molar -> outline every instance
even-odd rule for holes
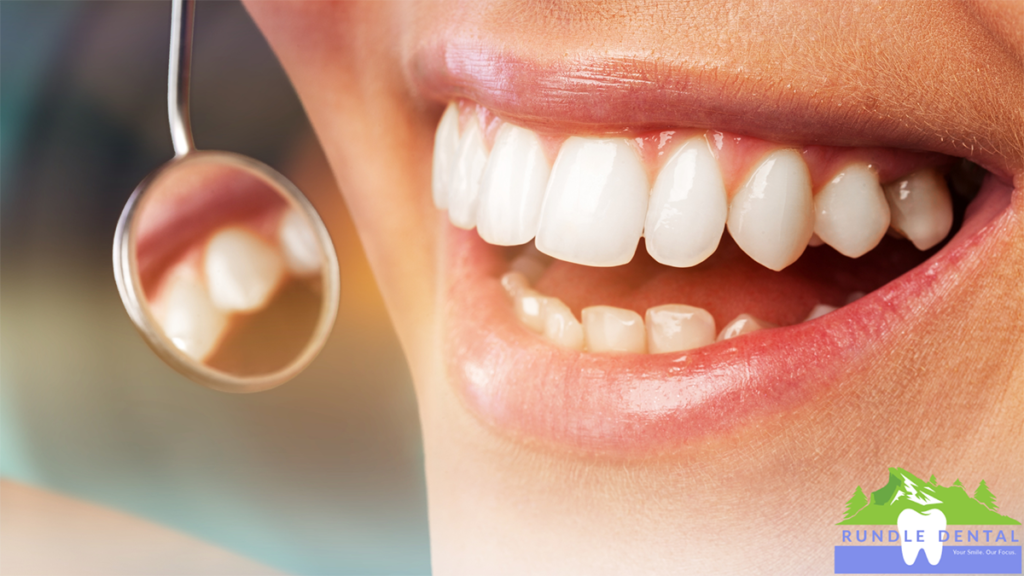
[[[757,318],[748,314],[741,314],[728,323],[718,335],[716,340],[721,341],[730,339],[760,330],[777,327],[775,325]]]
[[[451,175],[454,169],[454,165],[459,145],[459,113],[457,104],[452,102],[447,107],[441,118],[435,134],[432,170],[432,189],[433,199],[436,207],[442,210],[447,209]]]
[[[248,230],[238,227],[228,227],[217,232],[209,240],[204,250],[203,267],[211,301],[220,309],[229,312],[253,312],[266,306],[285,276],[285,266],[281,255],[278,250]]]
[[[711,314],[702,308],[676,304],[669,304],[649,308],[646,312],[646,323],[647,346],[651,354],[675,352],[697,348],[714,343],[716,332],[715,322]]]
[[[846,167],[821,189],[814,199],[815,217],[814,232],[822,240],[840,253],[852,258],[857,258],[874,248],[886,233],[890,223],[890,210],[876,172],[866,164],[856,163]]]
[[[624,138],[601,139],[570,137],[562,146],[552,169],[543,204],[535,243],[538,250],[561,260],[579,264],[601,267],[624,265],[632,259],[642,233],[647,210],[649,187],[645,169],[640,159]]]
[[[490,244],[507,246],[523,244],[533,239],[536,233],[545,190],[551,170],[538,137],[535,132],[507,123],[499,129],[482,177],[476,224],[480,236]]]
[[[949,234],[953,219],[951,198],[944,179],[932,168],[914,173],[905,178],[884,186],[884,192],[892,214],[891,225],[899,233],[910,240],[920,250],[927,250],[940,242]]]
[[[757,262],[773,270],[780,271],[797,260],[808,244],[814,229],[814,215],[810,176],[806,165],[798,152],[791,149],[784,149],[772,153],[760,162],[731,201],[727,224],[730,233],[740,248]]]
[[[647,213],[644,234],[647,251],[659,263],[677,267],[689,267],[700,263],[712,255],[717,248],[724,230],[728,212],[727,196],[718,164],[703,137],[689,139],[666,163],[655,180]]]
[[[476,226],[476,219],[481,179],[488,157],[482,133],[477,122],[473,121],[461,136],[450,180],[448,203],[449,219],[454,226],[469,230]]]
[[[646,352],[645,331],[644,322],[640,315],[633,311],[609,306],[594,306],[583,309],[582,314],[583,325],[587,351],[594,352],[642,353]]]

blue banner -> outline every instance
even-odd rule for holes
[[[923,551],[920,552],[914,564],[907,566],[903,560],[901,546],[835,546],[835,574],[1022,574],[1022,546],[944,546],[941,559],[936,566],[929,564]]]

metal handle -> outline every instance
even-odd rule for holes
[[[176,156],[180,157],[195,149],[191,126],[189,105],[192,44],[195,4],[194,0],[172,0],[172,15],[170,39],[170,50],[168,72],[168,109],[170,128],[173,145]]]

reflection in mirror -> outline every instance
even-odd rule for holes
[[[324,227],[307,202],[299,200],[278,175],[255,162],[227,153],[199,152],[174,160],[140,187],[128,237],[140,303],[153,327],[186,363],[198,363],[227,378],[257,378],[291,371],[294,364],[306,364],[321,346],[333,320],[337,294],[336,263]]]

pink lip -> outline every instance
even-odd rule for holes
[[[841,374],[870,364],[874,352],[898,345],[903,332],[913,328],[916,318],[937,313],[943,298],[954,287],[971,281],[977,269],[1013,237],[1020,224],[1009,206],[1010,189],[991,176],[975,200],[959,233],[928,261],[856,302],[815,321],[756,333],[680,354],[614,356],[571,352],[552,346],[520,325],[498,280],[508,267],[499,250],[472,233],[443,224],[445,326],[449,375],[460,397],[472,412],[499,431],[516,437],[580,451],[624,455],[648,454],[743,424],[760,414],[784,411],[812,399],[835,384]]]

